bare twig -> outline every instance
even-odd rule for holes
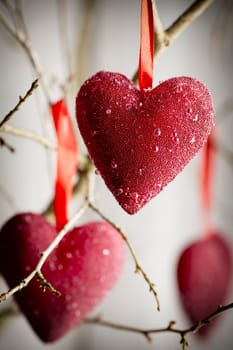
[[[52,150],[56,150],[57,146],[55,144],[48,140],[44,137],[34,132],[28,130],[16,128],[12,126],[8,125],[3,125],[0,129],[0,131],[9,134],[19,137],[25,138],[31,140],[40,144],[47,148]]]
[[[14,147],[10,145],[6,140],[5,142],[5,139],[0,136],[0,147],[4,147],[8,149],[9,151],[13,153],[14,151],[15,153],[15,151]]]
[[[155,59],[168,47],[169,47],[178,36],[196,19],[212,4],[214,0],[197,0],[180,16],[178,18],[175,22],[164,31],[162,30],[162,26],[159,15],[156,8],[154,12],[155,34],[155,51],[154,53]],[[138,72],[137,70],[133,76],[132,80],[136,83],[138,76]]]
[[[61,43],[61,49],[64,57],[66,69],[68,77],[69,77],[73,76],[72,69],[71,51],[69,43],[68,26],[68,1],[66,0],[57,0],[58,18],[60,45]]]
[[[59,291],[58,291],[46,280],[41,271],[44,264],[48,257],[52,252],[58,245],[64,237],[70,230],[78,219],[85,213],[89,206],[90,201],[92,200],[93,194],[92,189],[93,191],[94,186],[92,183],[93,179],[92,175],[93,171],[93,167],[91,172],[89,171],[85,180],[88,181],[87,194],[85,199],[82,205],[79,209],[58,234],[55,238],[45,250],[40,254],[40,258],[36,266],[32,272],[26,277],[16,286],[1,294],[0,297],[0,302],[7,300],[12,295],[26,287],[35,276],[40,284],[42,289],[49,289],[52,293],[56,295],[60,295]]]
[[[83,204],[77,212],[58,234],[48,247],[41,254],[41,256],[34,270],[26,277],[15,287],[10,289],[6,292],[0,295],[0,302],[4,301],[17,292],[21,290],[28,285],[31,280],[35,277],[38,279],[43,288],[47,288],[53,293],[59,295],[59,291],[56,291],[52,285],[45,279],[41,272],[42,267],[48,257],[51,253],[57,246],[64,237],[70,230],[78,219],[84,214],[88,207],[88,200],[86,199]]]
[[[135,272],[140,272],[143,277],[147,284],[148,284],[150,292],[152,292],[155,298],[157,305],[157,309],[159,312],[160,308],[160,303],[158,297],[158,295],[155,289],[155,287],[142,267],[137,257],[134,249],[128,238],[122,229],[122,228],[117,225],[102,213],[98,208],[93,205],[93,203],[89,203],[89,207],[95,212],[104,220],[113,226],[120,234],[124,240],[135,263]]]
[[[4,124],[7,123],[14,114],[27,99],[30,95],[31,96],[33,91],[39,86],[38,83],[38,79],[34,80],[29,89],[22,98],[20,95],[18,102],[12,110],[10,110],[0,123],[0,130]]]
[[[170,321],[168,326],[162,328],[150,329],[143,329],[135,327],[128,326],[111,322],[104,320],[100,317],[96,317],[90,318],[85,320],[85,324],[93,324],[102,326],[110,328],[117,330],[126,331],[140,334],[146,337],[147,340],[150,341],[152,340],[151,336],[152,334],[169,332],[179,334],[181,339],[180,343],[182,344],[182,349],[185,350],[188,348],[189,344],[187,340],[187,335],[190,333],[195,333],[199,331],[203,327],[207,325],[215,318],[224,312],[228,310],[233,308],[233,303],[222,306],[220,306],[212,313],[203,319],[199,321],[190,327],[185,329],[173,328],[176,323],[175,321]]]
[[[165,32],[167,39],[168,40],[167,45],[169,45],[195,20],[212,4],[214,0],[197,0],[172,24]]]
[[[18,26],[13,27],[2,12],[0,12],[0,22],[5,28],[8,32],[21,46],[25,51],[38,78],[40,79],[42,88],[43,89],[49,105],[51,102],[49,95],[49,93],[46,81],[42,71],[40,62],[36,52],[32,46],[30,39],[26,30],[26,26],[25,26],[23,17],[21,9],[18,7],[14,9],[16,9],[18,18],[18,23],[21,22],[21,28]],[[15,13],[12,8],[13,5],[7,7],[8,10],[13,18],[15,17]],[[0,1],[5,5],[4,1]],[[7,2],[10,3],[10,1]]]
[[[92,25],[93,16],[95,7],[97,2],[96,0],[86,0],[83,4],[83,15],[80,22],[80,29],[78,38],[77,49],[77,58],[76,62],[77,62],[76,68],[77,80],[78,85],[82,84],[85,76],[87,65],[87,61],[86,59],[87,55],[93,54],[89,52],[90,46],[91,48],[90,40],[93,36],[93,31],[94,27]]]

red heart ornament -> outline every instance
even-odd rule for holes
[[[120,235],[112,226],[105,222],[93,222],[74,229],[67,234],[56,249],[48,258],[43,267],[42,272],[47,280],[61,293],[60,297],[52,295],[50,291],[43,292],[36,280],[32,280],[28,286],[15,295],[17,302],[34,330],[43,341],[50,342],[57,340],[74,327],[81,323],[97,304],[104,298],[106,294],[115,284],[122,270],[125,258],[125,250],[124,243]],[[15,286],[34,269],[40,257],[40,253],[48,246],[58,233],[42,216],[30,213],[15,215],[4,225],[0,233],[0,269],[10,287]]]
[[[182,304],[191,322],[195,323],[206,317],[211,313],[217,309],[217,307],[225,302],[231,284],[232,264],[232,249],[222,236],[217,233],[212,233],[211,235],[193,243],[183,251],[179,259],[177,270],[177,275],[179,291]],[[197,334],[202,335],[206,335],[212,327],[212,326],[203,327]]]
[[[152,90],[141,92],[136,87],[128,78],[121,74],[109,72],[99,72],[83,84],[77,96],[76,103],[76,112],[79,128],[90,155],[108,187],[124,210],[130,214],[134,214],[163,189],[183,168],[198,151],[206,140],[213,126],[213,108],[210,94],[207,88],[198,80],[187,77],[172,78],[162,83]]]

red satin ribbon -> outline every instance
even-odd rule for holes
[[[152,0],[141,0],[141,19],[140,42],[140,46],[139,65],[138,74],[139,86],[141,91],[152,88],[153,78],[153,72],[154,50],[154,26],[153,9]]]
[[[215,157],[213,149],[214,145],[214,136],[213,132],[208,138],[206,143],[203,149],[203,155],[201,173],[201,193],[202,207],[204,212],[205,228],[205,234],[208,235],[211,233],[211,214],[213,198],[213,190],[214,168],[214,157]]]
[[[59,100],[59,101],[51,105],[52,114],[57,136],[57,174],[55,186],[54,209],[57,229],[60,230],[67,222],[69,218],[69,205],[72,196],[73,182],[74,176],[76,172],[78,163],[78,147],[70,115],[66,104],[64,100]]]

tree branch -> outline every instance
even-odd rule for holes
[[[35,276],[40,284],[43,290],[48,288],[52,293],[56,295],[60,295],[60,292],[55,289],[45,278],[42,273],[41,270],[45,262],[54,249],[55,249],[68,232],[69,232],[76,222],[78,220],[82,217],[88,208],[93,196],[94,184],[94,180],[92,176],[93,171],[89,171],[85,180],[88,181],[87,194],[84,201],[82,205],[79,209],[74,215],[67,223],[57,235],[47,248],[40,254],[40,258],[36,266],[32,272],[27,276],[16,286],[1,294],[0,297],[0,302],[7,300],[12,295],[26,287]]]
[[[34,132],[27,130],[16,128],[12,126],[8,125],[3,125],[0,129],[0,131],[9,134],[19,137],[25,138],[31,140],[40,144],[47,148],[52,150],[56,150],[57,146],[55,144],[48,140],[44,137]]]
[[[224,312],[228,310],[233,308],[233,302],[224,306],[220,306],[212,313],[203,319],[188,328],[184,329],[173,328],[176,323],[175,321],[170,321],[168,326],[162,328],[150,329],[143,329],[135,327],[123,325],[108,321],[104,320],[99,316],[91,318],[85,319],[85,324],[93,324],[106,327],[117,330],[126,331],[140,334],[146,338],[150,343],[152,340],[151,335],[158,333],[163,333],[167,332],[179,334],[181,339],[180,342],[182,345],[182,349],[185,350],[188,348],[189,344],[187,340],[187,335],[190,333],[195,333],[199,331],[203,327],[209,324],[215,318]]]
[[[13,153],[14,151],[15,153],[15,151],[14,147],[9,144],[9,143],[5,141],[5,139],[0,136],[0,147],[4,147],[8,149],[9,151]]]
[[[22,13],[21,9],[18,6],[16,10],[17,12],[18,20],[21,24],[21,29],[16,25],[14,29],[10,24],[2,12],[0,12],[0,22],[5,28],[8,32],[21,46],[25,51],[37,76],[41,80],[41,84],[48,102],[48,104],[51,104],[51,100],[49,96],[49,92],[45,78],[42,72],[41,66],[36,52],[32,46],[30,39],[27,32]],[[12,8],[12,6],[6,6],[5,2],[1,0],[1,1],[7,8],[13,18],[15,17],[15,13]]]
[[[20,95],[18,102],[12,110],[10,110],[0,123],[0,130],[4,124],[7,123],[14,114],[27,99],[28,97],[32,95],[33,91],[39,86],[38,81],[38,79],[34,80],[29,89],[22,98]]]
[[[104,220],[114,227],[117,230],[124,240],[133,259],[135,263],[135,272],[137,273],[141,273],[141,274],[148,285],[149,287],[149,291],[153,293],[155,299],[157,304],[157,310],[160,311],[160,304],[159,300],[158,295],[155,289],[155,286],[151,281],[145,271],[142,267],[137,257],[134,249],[132,245],[128,239],[122,228],[118,226],[107,217],[96,207],[90,201],[89,206],[89,207],[95,212]]]
[[[57,246],[64,237],[70,230],[78,219],[84,214],[88,207],[88,200],[86,199],[83,204],[77,212],[63,228],[58,234],[48,247],[41,254],[41,256],[34,270],[26,277],[15,287],[10,289],[6,292],[0,295],[0,302],[7,300],[8,298],[28,285],[31,280],[35,277],[38,279],[43,289],[49,289],[53,294],[60,295],[59,291],[56,291],[52,285],[46,280],[41,272],[42,267],[48,257],[51,253]]]
[[[155,50],[154,55],[155,59],[167,48],[168,48],[179,35],[195,20],[212,4],[214,0],[197,0],[182,14],[178,18],[175,22],[164,31],[163,31],[161,22],[156,6],[154,13],[155,35]],[[138,77],[138,71],[136,71],[133,76],[132,81],[136,84]]]

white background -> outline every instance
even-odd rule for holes
[[[129,216],[123,212],[97,175],[97,202],[100,208],[119,225],[123,226],[135,248],[142,265],[156,284],[161,304],[161,312],[157,313],[154,301],[141,277],[133,273],[134,267],[131,257],[128,256],[126,268],[119,282],[112,292],[93,314],[101,311],[106,319],[125,324],[146,328],[165,327],[171,319],[175,319],[180,327],[187,326],[187,320],[181,309],[178,297],[175,274],[178,256],[182,249],[194,239],[201,237],[203,227],[199,191],[199,157],[198,155],[170,185],[135,216]],[[232,99],[233,83],[232,65],[233,43],[232,21],[233,13],[233,5],[231,1],[217,1],[183,33],[155,64],[154,84],[173,76],[188,75],[200,79],[208,86],[213,96],[216,114],[216,122],[219,126],[218,134],[220,142],[233,151],[232,131],[233,123],[232,115],[233,105]],[[131,77],[137,67],[139,46],[139,26],[140,0],[115,1],[105,0],[90,1],[91,6],[88,21],[85,16],[85,1],[77,1],[67,0],[68,20],[68,37],[67,44],[71,52],[73,70],[78,73],[78,84],[99,70],[117,71]],[[8,150],[0,149],[0,206],[0,225],[16,212],[28,210],[40,213],[53,196],[54,156],[51,151],[47,154],[43,147],[30,141],[7,136],[7,140],[16,147],[16,154],[10,154]],[[86,325],[74,330],[59,342],[52,345],[46,346],[38,340],[23,317],[19,316],[10,320],[0,328],[0,350],[20,349],[25,350],[60,349],[101,350],[110,350],[180,349],[179,338],[176,334],[155,335],[151,346],[142,336]],[[35,1],[24,0],[23,5],[26,21],[33,44],[37,51],[42,63],[44,72],[50,84],[53,101],[61,97],[61,92],[57,87],[58,83],[64,83],[67,73],[62,47],[58,13],[59,1]],[[35,76],[23,50],[0,25],[0,120],[14,106],[19,95],[27,90]],[[217,158],[214,194],[213,223],[233,241],[232,196],[233,163],[227,162],[222,155],[218,154]],[[43,134],[42,117],[46,110],[43,94],[40,88],[22,107],[10,124]],[[191,349],[230,350],[233,345],[232,327],[233,323],[233,311],[228,311],[211,338],[204,342],[198,341],[196,337],[191,337]],[[193,2],[188,0],[158,0],[157,4],[165,29]],[[69,96],[69,106],[73,117],[75,96],[78,90],[77,84]],[[54,133],[50,125],[49,138],[54,141]],[[87,214],[82,221],[94,218],[93,214]],[[7,287],[2,281],[0,287],[2,291]],[[0,311],[6,305],[1,304]],[[50,164],[48,175],[48,160]]]

